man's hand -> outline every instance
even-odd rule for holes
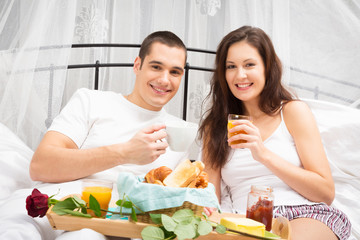
[[[160,140],[166,137],[166,132],[162,130],[166,126],[163,124],[151,126],[140,131],[131,139],[128,142],[88,149],[78,149],[76,144],[68,137],[56,131],[48,131],[45,135],[34,155],[30,165],[30,174],[32,179],[36,181],[55,182],[62,182],[82,178],[98,172],[106,170],[121,164],[130,163],[144,165],[152,162],[165,152],[168,144]]]
[[[148,164],[152,162],[157,159],[160,155],[165,153],[168,146],[167,142],[161,140],[166,137],[166,132],[161,129],[165,129],[165,124],[156,124],[158,125],[153,125],[142,130],[135,134],[135,136],[126,143],[125,143],[123,148],[121,149],[123,158],[128,163],[143,165]]]

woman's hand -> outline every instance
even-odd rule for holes
[[[252,155],[255,160],[260,161],[261,161],[263,155],[266,151],[267,150],[264,145],[261,136],[259,129],[250,121],[246,120],[234,120],[233,123],[234,127],[228,130],[229,133],[232,133],[241,132],[229,138],[228,137],[228,142],[231,148],[247,148],[251,150]],[[235,144],[234,143],[235,141],[239,141],[240,140],[244,140],[247,142],[243,142]]]
[[[211,216],[212,213],[218,210],[217,209],[217,208],[208,207],[204,207],[204,211],[203,209],[204,212],[208,217]]]

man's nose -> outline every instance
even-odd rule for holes
[[[163,71],[159,79],[160,82],[163,83],[168,83],[170,80],[170,73],[167,71]]]

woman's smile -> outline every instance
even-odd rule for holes
[[[252,83],[239,83],[234,85],[238,88],[236,89],[243,90],[247,90],[254,84]]]

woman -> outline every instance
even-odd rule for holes
[[[281,85],[282,65],[274,50],[273,44],[265,32],[258,28],[244,26],[226,35],[218,46],[216,57],[216,68],[212,79],[210,95],[213,106],[204,115],[200,128],[200,136],[203,141],[202,159],[205,164],[211,182],[215,185],[218,198],[221,199],[221,182],[225,183],[232,199],[232,208],[242,213],[246,211],[247,194],[251,185],[269,185],[274,189],[275,200],[274,215],[288,217],[292,228],[292,239],[347,239],[350,234],[351,224],[345,215],[340,211],[329,206],[334,199],[335,189],[329,165],[315,120],[308,106],[303,102],[298,100]],[[234,122],[236,126],[228,132],[244,131],[248,134],[240,134],[227,138],[227,116],[231,113],[251,116],[253,120],[238,120]],[[229,145],[239,139],[247,140],[245,143]]]

